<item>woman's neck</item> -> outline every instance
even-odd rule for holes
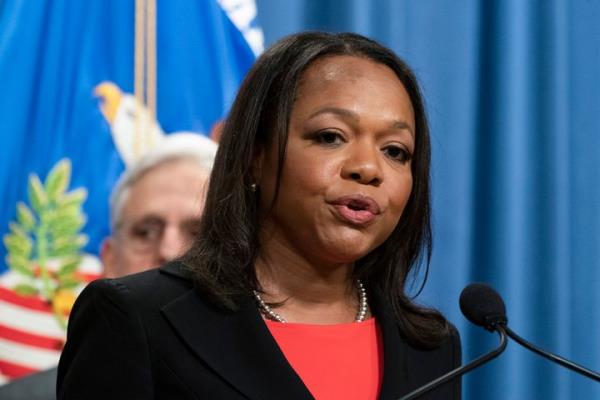
[[[358,295],[356,283],[352,277],[352,263],[335,264],[310,260],[300,256],[288,247],[279,245],[271,241],[269,246],[263,246],[261,254],[257,260],[255,265],[257,277],[264,292],[261,296],[266,303],[283,303],[273,310],[289,322],[321,324],[331,324],[351,322],[356,318],[358,307]]]

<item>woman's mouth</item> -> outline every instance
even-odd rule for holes
[[[360,195],[350,195],[341,197],[331,202],[340,218],[345,221],[355,225],[366,225],[373,221],[380,212],[379,206],[375,200],[369,197]]]

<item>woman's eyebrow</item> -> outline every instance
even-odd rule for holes
[[[395,120],[397,121],[392,122],[390,126],[391,130],[407,130],[413,137],[415,136],[413,130],[409,124],[407,122],[399,120]]]
[[[311,119],[323,114],[333,114],[349,119],[353,120],[353,122],[358,122],[360,118],[356,113],[350,110],[337,107],[327,107],[321,108],[309,115],[308,119]]]
[[[323,114],[334,114],[342,117],[346,119],[350,119],[354,123],[358,123],[360,119],[358,115],[354,112],[350,110],[342,108],[330,106],[319,109],[309,115],[308,119],[311,119]],[[407,130],[414,137],[414,132],[410,125],[406,121],[400,120],[393,120],[389,126],[390,130]]]

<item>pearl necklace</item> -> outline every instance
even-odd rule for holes
[[[365,288],[361,281],[357,279],[356,284],[358,289],[359,301],[359,306],[357,314],[354,322],[360,323],[364,321],[367,313],[368,307],[367,297]],[[264,314],[266,318],[282,323],[286,323],[287,322],[283,317],[278,314],[263,300],[261,296],[258,292],[254,290],[253,293],[258,303],[260,310]]]

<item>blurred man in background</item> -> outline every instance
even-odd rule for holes
[[[157,267],[185,253],[190,247],[195,236],[204,205],[204,199],[210,173],[217,146],[215,142],[197,134],[179,133],[168,136],[156,147],[143,156],[124,171],[113,190],[110,201],[111,224],[111,235],[104,240],[100,251],[105,277],[112,278],[134,273]],[[5,400],[46,400],[55,399],[56,367],[14,381],[0,388],[0,399]]]
[[[111,197],[111,226],[112,234],[103,242],[100,254],[104,268],[104,276],[111,278],[143,271],[160,265],[182,254],[188,249],[196,233],[199,221],[204,205],[204,196],[216,148],[216,144],[206,138],[190,134],[179,134],[168,136],[164,143],[141,159],[124,173],[118,182]]]

